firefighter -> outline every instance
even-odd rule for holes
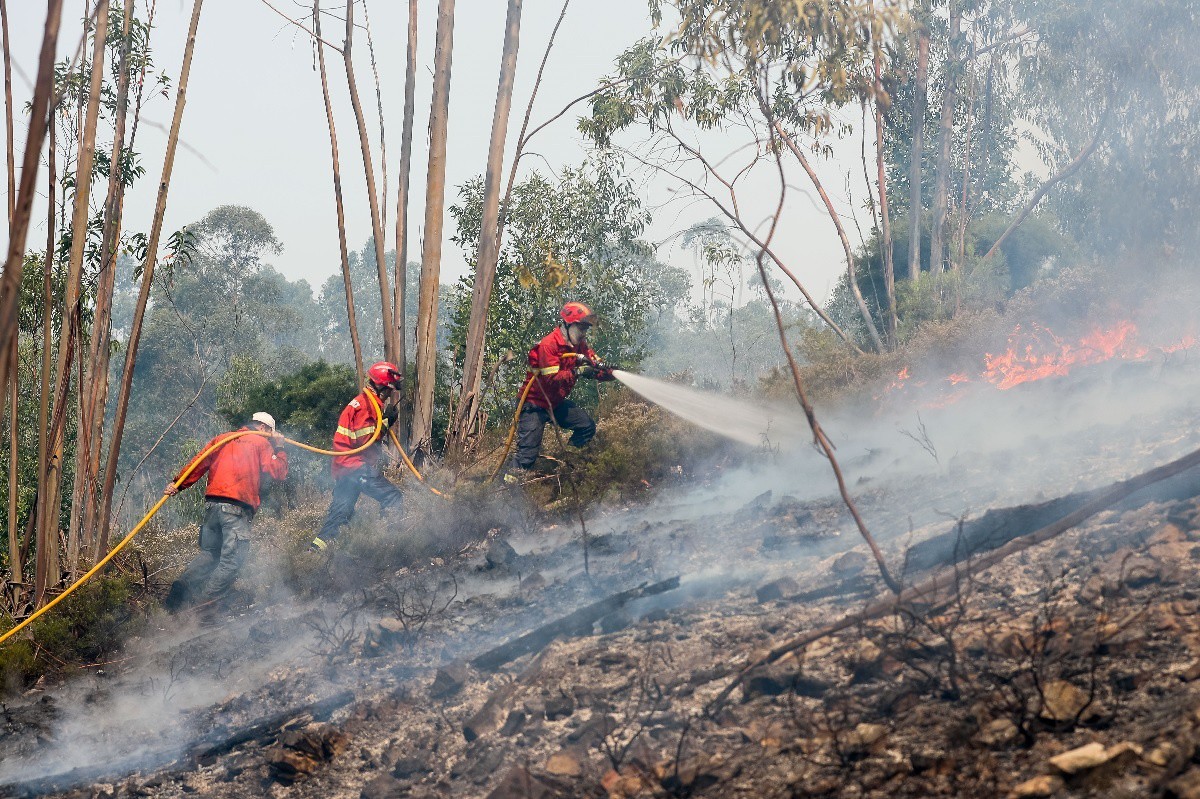
[[[586,304],[572,301],[565,304],[560,312],[562,323],[529,351],[527,374],[520,393],[526,397],[517,424],[517,446],[512,465],[504,480],[511,483],[520,482],[522,474],[534,465],[541,447],[545,424],[553,419],[558,426],[571,432],[569,443],[576,447],[583,447],[595,436],[596,426],[590,415],[568,398],[579,377],[604,381],[613,379],[612,370],[604,365],[585,340],[596,318]]]
[[[266,412],[257,412],[241,430],[265,432],[271,436],[245,435],[230,440],[207,456],[181,482],[178,475],[164,490],[164,494],[172,496],[194,484],[204,475],[208,476],[205,498],[205,513],[199,536],[200,552],[171,587],[163,605],[170,611],[176,612],[191,602],[211,603],[223,597],[233,584],[246,559],[249,548],[251,522],[260,504],[261,475],[265,475],[274,480],[284,480],[289,472],[283,436],[275,430],[275,419]],[[211,440],[206,449],[230,434],[223,434]]]
[[[380,462],[381,438],[365,451],[354,454],[336,456],[331,464],[334,483],[333,496],[325,521],[319,533],[310,544],[310,551],[323,551],[340,533],[342,527],[349,523],[360,494],[364,493],[376,500],[387,513],[398,513],[403,503],[402,493],[382,475]],[[368,385],[343,409],[333,440],[333,449],[340,451],[357,449],[367,442],[374,433],[378,423],[374,405],[367,396],[368,391],[376,398],[383,413],[383,423],[388,426],[395,422],[398,412],[399,393],[403,383],[403,373],[391,362],[377,362],[368,369]]]

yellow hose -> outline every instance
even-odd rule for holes
[[[501,457],[496,467],[488,478],[488,483],[492,482],[503,467],[512,446],[519,421],[519,417],[530,390],[537,377],[533,376],[527,383],[519,399]]]
[[[429,486],[424,477],[417,469],[405,451],[401,443],[393,430],[389,427],[388,431],[391,438],[398,450],[403,461],[412,474],[427,488],[433,493],[442,497],[447,497],[444,493],[430,485]]]
[[[115,557],[144,527],[157,513],[169,498],[165,493],[128,534],[103,558],[59,595],[0,637],[0,645],[40,617],[54,607],[90,579]],[[314,453],[330,456],[353,455],[364,451],[378,440],[384,428],[380,404],[372,391],[364,390],[377,416],[375,430],[367,443],[355,449],[340,451],[323,449],[285,438],[287,443]],[[176,488],[212,453],[234,439],[249,435],[272,436],[264,431],[241,430],[231,433],[212,444],[193,459],[174,482]]]

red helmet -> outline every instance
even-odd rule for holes
[[[564,323],[568,324],[582,323],[593,324],[595,319],[593,312],[584,303],[573,301],[565,304],[561,310],[560,315]]]
[[[382,387],[387,387],[400,388],[403,381],[403,374],[395,364],[384,361],[373,364],[368,370],[368,376],[371,382],[376,385]]]

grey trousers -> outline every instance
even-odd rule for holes
[[[545,425],[552,420],[550,412],[537,406],[527,403],[523,407],[518,422],[516,451],[513,458],[514,465],[525,470],[531,468],[536,461],[541,447]],[[565,400],[554,408],[554,419],[561,428],[572,432],[568,443],[575,447],[582,447],[592,440],[596,431],[596,424],[589,414],[570,400]]]
[[[246,560],[250,546],[249,538],[252,514],[247,508],[229,502],[205,501],[206,509],[199,540],[200,552],[189,564],[177,581],[183,588],[186,596],[198,602],[207,602],[222,596],[230,589]]]

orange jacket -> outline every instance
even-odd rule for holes
[[[579,349],[568,341],[560,325],[541,340],[537,346],[530,350],[528,357],[528,371],[521,389],[522,393],[532,380],[537,382],[528,389],[526,402],[548,410],[557,406],[567,398],[573,389],[577,379],[573,369],[580,365],[580,355],[595,363],[598,359],[596,354],[585,341]]]
[[[376,428],[378,419],[373,405],[366,395],[369,388],[365,389],[349,402],[340,415],[337,428],[333,437],[333,449],[339,451],[352,450],[362,446],[370,439]],[[332,463],[332,473],[335,479],[346,473],[367,467],[373,467],[379,462],[381,437],[375,444],[361,453],[334,457]],[[376,394],[377,401],[381,401]]]
[[[193,485],[204,475],[209,475],[205,498],[230,500],[256,510],[261,503],[259,490],[261,473],[277,480],[286,479],[288,472],[287,454],[282,450],[276,451],[265,436],[253,434],[238,437],[226,443],[203,459],[179,485],[181,490]],[[225,433],[213,438],[204,449],[229,436]]]

